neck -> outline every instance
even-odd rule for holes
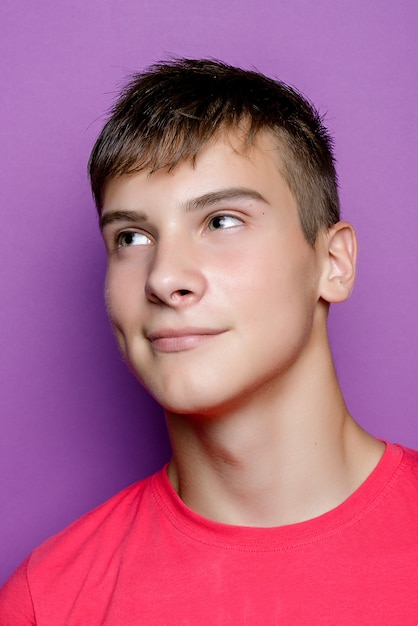
[[[355,491],[375,467],[383,452],[383,445],[362,430],[348,413],[336,378],[329,349],[326,358],[314,360],[323,366],[304,372],[289,371],[279,385],[245,400],[244,404],[208,416],[182,415],[167,413],[167,420],[173,448],[173,457],[169,467],[169,478],[181,498],[188,507],[206,518],[223,523],[245,526],[271,527],[301,522],[318,516],[336,507]],[[303,379],[303,387],[295,383]]]

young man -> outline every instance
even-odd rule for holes
[[[116,105],[93,150],[90,161],[90,176],[108,256],[106,302],[119,346],[131,370],[165,409],[173,451],[172,461],[156,475],[130,487],[35,550],[5,586],[0,604],[3,625],[42,625],[227,624],[416,625],[418,621],[418,454],[377,440],[362,430],[348,413],[335,374],[327,336],[327,316],[330,303],[344,301],[350,294],[355,276],[356,238],[352,226],[339,220],[338,194],[330,139],[317,113],[303,97],[283,84],[257,74],[210,61],[177,60],[134,77]]]

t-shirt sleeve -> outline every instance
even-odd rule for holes
[[[0,622],[1,626],[36,626],[36,620],[30,591],[27,578],[27,568],[29,559],[26,559],[12,575],[0,590]]]

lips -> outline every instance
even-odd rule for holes
[[[180,329],[162,329],[147,334],[147,338],[150,342],[154,350],[161,352],[178,352],[192,349],[205,344],[224,332],[224,330],[210,328],[188,327]]]

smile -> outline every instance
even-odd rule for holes
[[[224,330],[205,328],[185,328],[181,329],[164,329],[148,334],[147,338],[150,342],[153,349],[159,352],[177,352],[190,350],[206,343],[215,337],[225,332]]]

